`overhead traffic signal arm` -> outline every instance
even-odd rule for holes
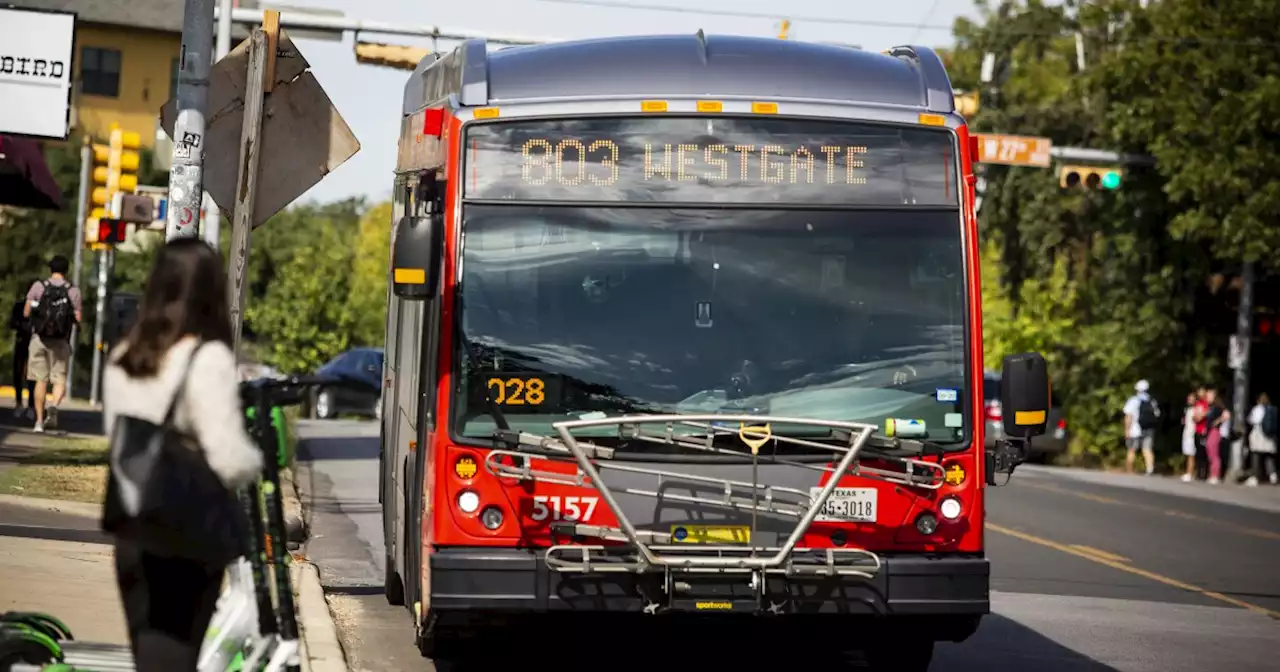
[[[1083,187],[1089,189],[1102,189],[1113,190],[1119,188],[1122,180],[1123,170],[1120,166],[1072,165],[1061,165],[1058,169],[1060,187],[1065,188]]]

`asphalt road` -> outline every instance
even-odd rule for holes
[[[1010,484],[989,492],[987,548],[993,564],[993,613],[969,642],[937,646],[932,670],[959,672],[995,670],[1165,672],[1227,669],[1239,672],[1274,670],[1280,629],[1280,488],[1247,489],[1103,474],[1023,467]],[[377,427],[369,422],[304,422],[301,477],[313,533],[306,552],[317,563],[354,672],[373,672],[433,669],[414,649],[408,612],[388,605],[381,594],[383,557],[380,510],[377,501]],[[605,657],[658,656],[665,668],[689,661],[668,652],[693,649],[697,644],[674,635],[674,640],[632,651],[609,637]],[[764,656],[759,646],[735,666],[741,669],[776,669],[787,664],[786,641]],[[503,649],[529,633],[504,633]],[[804,659],[818,663],[808,646]],[[597,668],[601,658],[589,656]]]

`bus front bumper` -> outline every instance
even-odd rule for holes
[[[646,574],[558,572],[548,567],[541,551],[487,548],[436,548],[429,556],[431,609],[440,612],[491,612],[520,613],[562,611],[589,612],[695,612],[699,613],[830,614],[881,616],[979,616],[989,613],[989,561],[981,556],[881,555],[882,567],[871,579],[855,576],[800,576],[768,575],[763,592],[755,590],[750,574],[703,574],[673,573],[651,572]]]

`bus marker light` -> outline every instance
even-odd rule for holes
[[[396,268],[394,271],[394,282],[397,284],[425,284],[425,269],[417,268]]]
[[[953,497],[947,497],[941,500],[939,507],[939,511],[945,519],[953,521],[960,517],[962,510],[962,506],[959,500]]]
[[[778,107],[777,103],[769,102],[752,102],[752,112],[758,114],[778,114]]]
[[[944,126],[946,123],[946,119],[944,116],[935,114],[926,114],[919,114],[919,122],[924,125],[937,126]]]
[[[920,515],[916,520],[915,526],[922,535],[931,535],[937,530],[938,522],[935,516],[927,512]]]
[[[459,508],[465,513],[471,514],[478,510],[480,503],[480,497],[474,492],[468,490],[460,493],[457,500]]]
[[[668,108],[668,104],[666,101],[656,100],[641,101],[641,112],[666,112]]]
[[[465,480],[473,478],[479,469],[476,462],[471,456],[463,456],[456,461],[455,466],[455,474],[460,478]]]
[[[957,486],[963,483],[966,477],[966,473],[962,467],[958,464],[953,464],[946,470],[945,481],[946,483],[953,486]]]
[[[423,135],[439,138],[441,136],[444,126],[444,114],[443,109],[437,108],[429,108],[424,110]]]
[[[488,530],[497,530],[503,524],[504,517],[500,509],[496,507],[491,506],[484,509],[481,515],[481,522]]]
[[[476,119],[490,119],[499,117],[499,108],[493,107],[489,108],[479,108],[474,111],[473,116]]]
[[[723,111],[723,104],[719,101],[698,101],[696,105],[697,112],[708,113],[718,113]]]

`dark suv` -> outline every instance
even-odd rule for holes
[[[1039,462],[1047,461],[1053,457],[1066,451],[1068,440],[1067,424],[1057,400],[1053,398],[1051,407],[1048,412],[1046,433],[1032,439],[1028,459]],[[984,402],[985,442],[988,447],[1004,437],[1003,418],[1000,400],[1001,375],[997,372],[986,372],[984,376]]]

